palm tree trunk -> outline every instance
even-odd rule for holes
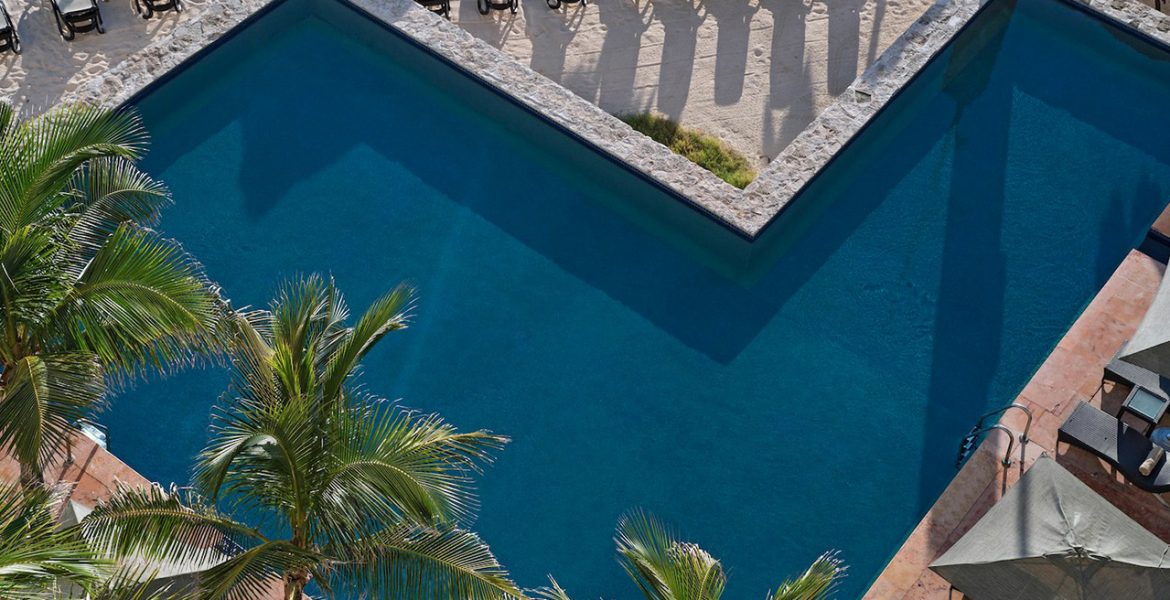
[[[23,490],[27,492],[35,490],[44,486],[43,473],[35,465],[31,465],[21,462],[20,465],[20,485]]]
[[[303,590],[309,581],[309,572],[302,570],[297,570],[286,573],[284,577],[284,600],[303,600],[304,596]]]

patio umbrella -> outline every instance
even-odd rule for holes
[[[930,567],[971,600],[1148,600],[1170,597],[1170,546],[1143,528],[1048,457],[1043,455],[1018,483]]]
[[[1147,369],[1164,377],[1170,377],[1170,275],[1163,278],[1155,297],[1138,328],[1119,354],[1119,358],[1127,362]]]

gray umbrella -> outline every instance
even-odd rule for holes
[[[1170,598],[1170,547],[1077,479],[1045,455],[961,539],[929,567],[973,600],[1149,600]]]
[[[1121,351],[1119,357],[1129,363],[1143,367],[1165,377],[1170,377],[1170,277],[1164,277],[1154,299],[1137,330]]]

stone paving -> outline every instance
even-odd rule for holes
[[[962,596],[926,567],[969,530],[1043,452],[1055,457],[1060,464],[1152,532],[1170,543],[1170,510],[1157,497],[1128,484],[1107,465],[1089,453],[1056,442],[1058,428],[1082,399],[1115,414],[1129,389],[1102,382],[1102,370],[1141,321],[1161,281],[1166,266],[1136,250],[1131,252],[1016,399],[1035,413],[1028,442],[1013,453],[1014,464],[1006,468],[999,463],[1006,449],[1006,435],[996,432],[989,436],[944,492],[868,591],[865,600],[904,600],[951,599]],[[1011,411],[1000,422],[1020,433],[1025,421],[1021,411]]]

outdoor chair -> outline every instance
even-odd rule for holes
[[[548,7],[552,9],[559,9],[563,5],[570,5],[579,3],[582,7],[587,6],[589,0],[546,0]]]
[[[1137,430],[1095,407],[1082,401],[1059,429],[1057,440],[1086,450],[1110,463],[1131,483],[1139,488],[1152,493],[1170,493],[1170,462],[1163,458],[1148,477],[1140,474],[1139,467],[1153,449],[1153,442]]]
[[[416,0],[420,5],[429,10],[450,20],[450,0]]]
[[[1164,398],[1170,398],[1170,381],[1156,373],[1145,368],[1131,363],[1121,358],[1119,353],[1104,367],[1103,381],[1112,381],[1131,386],[1139,385]]]
[[[10,15],[1,1],[0,3],[0,52],[10,50],[15,54],[21,54],[21,49],[20,40],[13,22]]]
[[[134,0],[135,11],[144,19],[150,19],[157,13],[165,12],[169,10],[173,10],[177,12],[182,12],[184,7],[181,0]]]
[[[105,33],[100,12],[96,0],[51,0],[60,35],[65,41],[72,41],[75,37],[76,33],[96,30],[100,35]]]

